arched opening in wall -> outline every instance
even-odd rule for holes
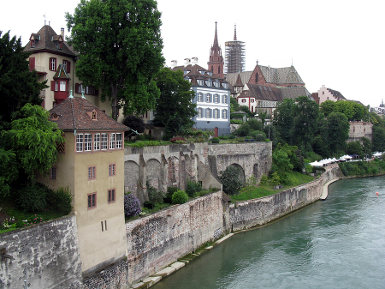
[[[235,164],[232,164],[228,167],[232,167],[236,168],[236,171],[240,180],[243,183],[241,184],[245,184],[245,182],[246,182],[244,169],[240,165],[233,163]]]
[[[124,191],[127,192],[131,192],[135,194],[137,193],[139,176],[139,166],[136,162],[132,161],[126,161],[124,165]]]
[[[175,157],[172,157],[168,158],[168,173],[167,177],[168,181],[168,186],[178,186],[179,182],[179,159]]]
[[[256,178],[254,179],[258,179],[258,164],[254,164],[253,169],[253,176]]]
[[[162,188],[161,183],[162,183],[161,176],[161,165],[159,161],[155,159],[151,159],[146,162],[146,185],[150,186],[156,189],[156,190],[160,190]]]

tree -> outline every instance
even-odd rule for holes
[[[344,151],[346,140],[348,139],[349,129],[349,123],[347,117],[343,113],[337,112],[333,112],[328,115],[325,133],[324,137],[326,139],[331,153],[336,153]]]
[[[293,170],[293,165],[290,160],[290,158],[286,150],[288,148],[286,148],[279,145],[278,146],[273,152],[272,157],[272,171],[277,173],[279,176],[281,181],[285,183],[286,181],[287,183],[287,174],[288,172]]]
[[[235,98],[231,97],[230,98],[230,112],[232,113],[238,111],[239,111],[240,107],[240,106]]]
[[[160,91],[160,97],[157,101],[155,115],[154,124],[165,127],[167,138],[180,134],[182,134],[188,129],[192,127],[194,123],[192,119],[196,114],[196,105],[192,103],[194,97],[194,93],[191,89],[190,83],[184,79],[182,71],[174,71],[168,68],[162,68],[157,75],[156,80],[157,85]]]
[[[25,178],[33,183],[38,173],[46,173],[52,166],[55,162],[57,157],[57,145],[63,142],[62,132],[57,129],[57,125],[48,119],[49,113],[40,106],[27,104],[20,110],[19,118],[12,121],[10,130],[3,132],[2,136],[2,140],[8,144],[8,149],[12,149],[15,154],[19,174],[22,173]]]
[[[21,39],[14,37],[10,38],[9,31],[2,36],[2,32],[0,30],[0,112],[0,127],[7,128],[15,112],[19,111],[26,103],[36,104],[40,105],[42,100],[39,96],[40,91],[45,87],[45,83],[38,83],[36,72],[30,72],[27,59],[29,54],[24,52],[21,43]]]
[[[284,99],[278,106],[274,112],[274,116],[273,123],[277,133],[278,133],[278,137],[281,141],[289,144],[293,144],[293,129],[294,123],[295,103],[293,99]]]
[[[385,151],[385,127],[380,125],[373,125],[373,136],[372,141],[373,139],[372,146],[372,150],[374,151],[378,151],[380,152]]]
[[[321,103],[320,107],[320,111],[326,118],[332,112],[336,111],[336,102],[329,100],[324,101],[326,102]]]
[[[221,176],[219,178],[223,185],[223,190],[226,194],[233,195],[238,193],[242,186],[242,173],[243,173],[239,167],[238,166],[230,165],[230,166],[226,168],[226,170],[222,172]]]
[[[132,129],[125,133],[125,136],[127,136],[130,138],[144,132],[145,128],[145,126],[143,121],[141,118],[134,116],[128,116],[124,118],[123,123],[125,125]]]
[[[125,114],[141,114],[155,107],[155,102],[159,95],[159,90],[156,86],[154,78],[164,62],[162,54],[162,41],[160,32],[161,20],[156,1],[152,0],[81,0],[73,15],[66,12],[67,26],[71,33],[69,41],[79,53],[76,70],[78,77],[86,84],[101,87],[103,100],[107,95],[112,101],[112,115],[115,120],[118,114],[118,108],[123,105]]]

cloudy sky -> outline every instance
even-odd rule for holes
[[[180,65],[185,57],[198,57],[200,66],[206,67],[214,35],[215,20],[218,22],[218,38],[224,54],[225,42],[233,39],[234,25],[237,25],[237,38],[246,43],[246,70],[253,70],[257,60],[262,65],[274,67],[285,67],[294,64],[310,92],[315,92],[323,85],[339,91],[348,99],[358,100],[367,105],[378,106],[385,97],[385,92],[380,89],[384,83],[385,53],[384,18],[385,4],[384,0],[271,0],[267,1],[257,0],[158,0],[158,8],[162,13],[162,35],[164,42],[164,55],[166,59],[166,65],[171,66],[171,60],[177,60]],[[24,45],[32,32],[36,32],[44,25],[44,18],[58,34],[65,25],[64,12],[72,13],[80,0],[35,0],[2,1],[0,12],[0,31],[11,31],[11,35],[21,36]]]

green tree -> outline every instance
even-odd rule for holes
[[[225,171],[223,171],[219,178],[223,185],[223,190],[226,194],[233,195],[238,193],[242,186],[243,185],[242,180],[243,175],[242,177],[243,172],[241,170],[238,166],[230,165],[231,166],[227,167]]]
[[[7,150],[0,148],[0,198],[5,198],[9,196],[11,191],[11,187],[12,183],[16,180],[18,176],[18,172],[16,164],[16,157],[15,153],[11,150]]]
[[[45,87],[45,83],[38,83],[36,72],[30,72],[27,59],[29,54],[24,52],[21,43],[21,39],[16,39],[15,35],[11,39],[8,31],[3,36],[0,30],[0,112],[0,128],[7,128],[15,112],[19,111],[26,103],[36,104],[40,105],[42,100],[39,96],[40,91]]]
[[[305,151],[310,151],[312,141],[318,128],[319,112],[319,107],[317,103],[311,100],[307,96],[303,96],[296,99],[296,103],[294,111],[294,134],[295,144],[301,148]]]
[[[360,142],[358,141],[354,141],[347,143],[346,150],[346,152],[350,155],[359,155],[362,159],[363,155],[364,155],[362,146]]]
[[[69,41],[73,46],[75,50],[79,52],[76,71],[78,76],[84,83],[100,87],[102,91],[102,98],[110,97],[112,104],[112,118],[117,119],[119,105],[123,106],[125,114],[141,114],[155,107],[155,102],[159,95],[159,90],[156,86],[154,78],[164,62],[162,51],[163,46],[160,32],[161,20],[156,1],[152,0],[81,0],[73,15],[66,12],[67,26],[71,33]]]
[[[325,117],[329,117],[328,116],[331,112],[335,112],[336,110],[336,102],[329,100],[324,101],[326,102],[321,103],[320,107],[320,111]]]
[[[348,139],[349,127],[349,123],[347,117],[343,113],[337,112],[331,112],[327,118],[325,134],[324,136],[327,141],[328,146],[331,153],[336,153],[344,151],[345,147],[346,140]]]
[[[156,80],[157,85],[161,93],[156,105],[154,124],[165,127],[166,135],[167,138],[180,134],[182,134],[188,129],[192,127],[194,123],[192,119],[196,114],[196,105],[192,101],[194,97],[194,93],[191,89],[190,83],[184,79],[182,71],[174,71],[168,68],[161,69],[157,75]]]
[[[275,172],[279,175],[281,181],[285,183],[286,181],[287,183],[287,176],[288,172],[292,171],[294,166],[293,165],[290,160],[290,158],[285,148],[279,145],[278,145],[276,149],[273,151],[272,158],[272,171]]]
[[[276,110],[274,111],[274,115],[273,124],[275,128],[277,133],[277,137],[281,142],[285,142],[289,144],[293,144],[293,131],[294,123],[295,109],[296,105],[293,99],[284,99],[278,106]]]
[[[372,141],[373,139],[372,146],[372,150],[381,152],[385,151],[385,127],[380,125],[373,125],[373,136]]]
[[[235,98],[231,97],[230,98],[230,112],[232,113],[240,110],[240,106]]]
[[[49,113],[40,106],[27,104],[20,110],[19,118],[12,121],[10,130],[3,132],[2,136],[2,140],[8,144],[8,149],[12,149],[15,154],[16,161],[19,173],[23,178],[27,178],[31,182],[35,181],[37,174],[42,173],[46,173],[52,166],[55,162],[57,157],[57,144],[64,142],[61,131],[57,129],[57,125],[48,119]]]

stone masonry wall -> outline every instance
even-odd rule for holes
[[[0,289],[17,288],[80,288],[81,284],[81,263],[78,248],[77,229],[75,216],[69,216],[33,226],[22,230],[5,233],[0,235]]]
[[[222,193],[218,192],[196,199],[184,204],[172,207],[154,214],[150,216],[126,223],[128,259],[127,257],[128,269],[128,279],[130,283],[140,279],[153,273],[192,251],[208,241],[216,239],[224,233],[224,223],[223,214]]]

